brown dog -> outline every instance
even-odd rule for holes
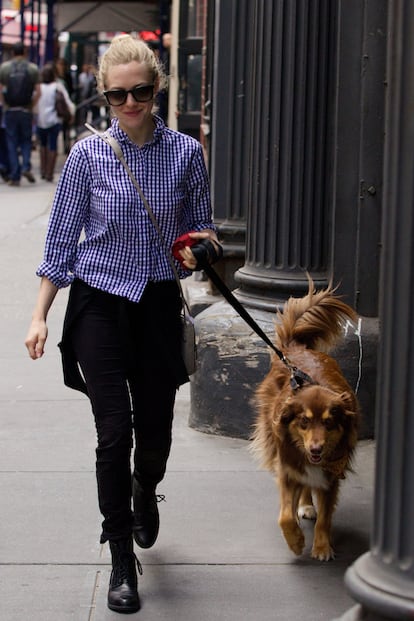
[[[334,557],[330,536],[332,518],[337,501],[340,481],[350,469],[352,455],[357,442],[359,410],[355,394],[343,376],[338,364],[326,354],[340,338],[346,320],[356,320],[356,313],[335,295],[332,286],[316,293],[312,280],[309,278],[309,293],[301,299],[291,298],[285,304],[283,314],[278,313],[279,322],[276,326],[276,345],[292,365],[310,376],[313,383],[306,381],[296,390],[291,385],[291,369],[275,355],[270,371],[257,390],[258,416],[253,437],[252,449],[258,454],[264,467],[276,474],[280,492],[280,504],[279,525],[290,548],[297,556],[302,553],[305,542],[298,518],[316,519],[311,557],[320,560],[328,560]],[[317,515],[313,504],[312,491],[316,498]]]

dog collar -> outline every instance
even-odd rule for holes
[[[316,385],[317,383],[313,381],[311,377],[307,374],[295,366],[290,364],[286,358],[283,362],[287,365],[291,373],[290,382],[291,390],[297,390],[302,387],[304,383],[308,383],[312,385]]]
[[[347,468],[349,459],[346,455],[334,461],[328,463],[322,467],[323,470],[332,474],[339,479],[345,479],[345,472]]]

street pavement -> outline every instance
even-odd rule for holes
[[[95,432],[87,398],[63,385],[57,348],[68,291],[60,291],[49,316],[49,336],[45,357],[33,363],[23,345],[39,283],[34,273],[42,255],[46,225],[55,185],[40,180],[34,151],[35,185],[23,180],[21,187],[9,187],[0,181],[0,308],[3,339],[0,357],[0,621],[107,621],[123,618],[105,607],[110,570],[109,546],[99,544],[101,518],[98,511],[94,468]],[[188,427],[190,392],[188,384],[179,390],[176,403],[173,446],[167,474],[158,491],[167,497],[160,505],[161,531],[156,545],[150,550],[135,549],[144,569],[138,585],[143,608],[127,618],[148,621],[332,621],[356,604],[343,587],[344,570],[368,548],[373,498],[374,442],[362,440],[356,453],[355,472],[344,482],[333,526],[336,560],[321,563],[310,559],[312,523],[304,523],[307,545],[304,555],[296,558],[288,549],[277,526],[278,496],[271,474],[260,470],[249,452],[248,441],[202,434]]]

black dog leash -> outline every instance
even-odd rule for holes
[[[213,283],[223,296],[236,311],[239,315],[254,331],[277,355],[282,362],[287,366],[291,374],[290,380],[291,388],[295,390],[302,387],[304,383],[316,384],[310,376],[290,363],[282,351],[275,346],[264,332],[245,308],[233,294],[215,271],[212,266],[205,261],[201,261],[201,266]]]

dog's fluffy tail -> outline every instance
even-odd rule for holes
[[[334,293],[336,289],[331,284],[324,290],[316,291],[312,280],[309,276],[309,292],[304,298],[290,298],[285,304],[282,312],[278,312],[278,321],[276,325],[276,331],[277,345],[282,349],[286,348],[293,343],[300,343],[310,349],[318,351],[329,351],[337,342],[341,336],[343,327],[347,320],[356,321],[357,313]]]

